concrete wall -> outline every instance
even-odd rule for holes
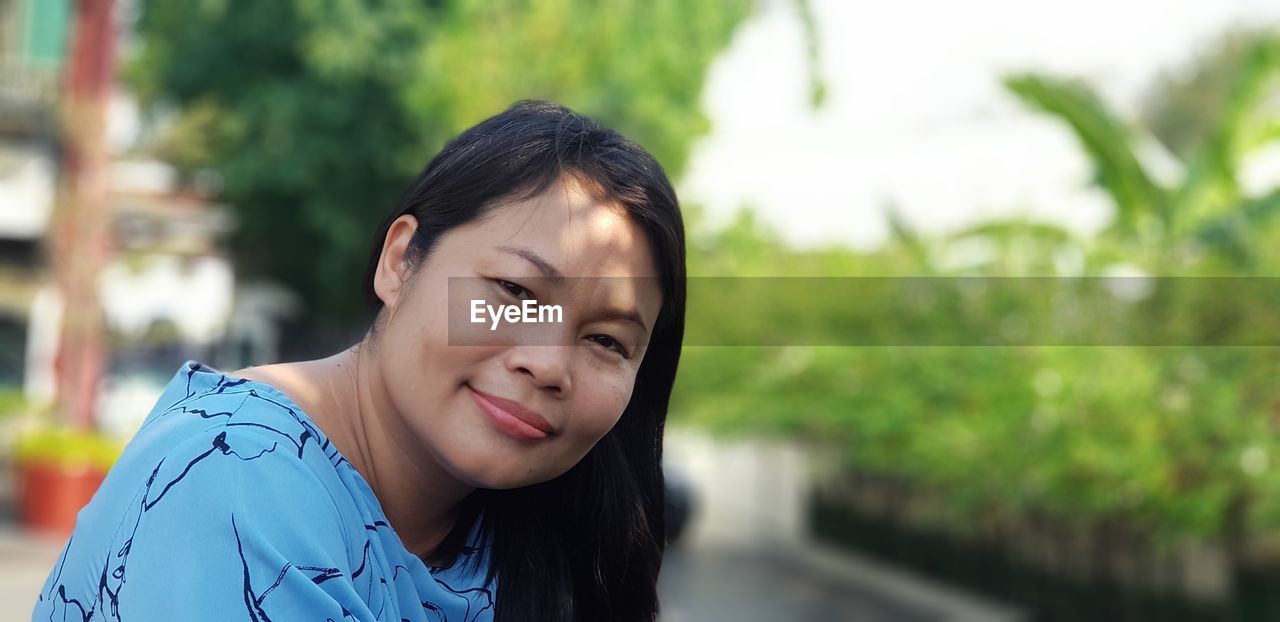
[[[677,470],[691,481],[696,492],[696,505],[688,527],[687,543],[693,546],[708,545],[739,545],[799,543],[806,540],[805,519],[806,500],[811,486],[811,461],[804,450],[796,446],[775,441],[758,439],[718,440],[701,431],[680,427],[668,426],[664,451],[667,470]]]

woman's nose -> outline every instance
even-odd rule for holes
[[[574,347],[562,345],[522,345],[510,348],[507,358],[507,367],[512,371],[528,377],[537,388],[550,390],[560,397],[566,394],[572,389],[570,366]]]

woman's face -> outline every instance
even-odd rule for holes
[[[629,400],[661,303],[661,292],[647,238],[618,205],[599,201],[568,177],[534,198],[493,207],[484,218],[448,230],[415,272],[404,251],[417,225],[413,216],[403,216],[389,229],[375,279],[375,289],[385,305],[385,324],[379,332],[376,357],[393,408],[413,436],[412,441],[460,481],[476,487],[506,489],[552,480],[574,466],[619,419]],[[510,322],[503,306],[516,306],[522,315],[527,299],[562,308],[558,320],[549,310],[542,323]]]

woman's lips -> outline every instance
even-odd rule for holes
[[[481,392],[468,385],[474,400],[494,421],[503,431],[514,437],[525,439],[539,439],[555,434],[555,430],[547,420],[535,412],[524,407],[516,402]]]

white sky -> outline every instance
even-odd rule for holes
[[[1068,4],[1011,0],[860,2],[849,0],[812,0],[820,34],[822,71],[828,87],[828,103],[817,114],[809,109],[807,73],[802,28],[790,0],[766,0],[764,9],[741,26],[730,46],[712,66],[702,101],[714,129],[696,144],[681,189],[682,201],[706,206],[713,222],[720,223],[748,203],[795,244],[836,241],[870,249],[886,238],[882,206],[893,202],[914,225],[931,232],[950,230],[983,217],[1021,215],[1060,223],[1085,234],[1106,223],[1111,209],[1104,196],[1087,185],[1090,168],[1071,134],[1061,126],[1022,107],[998,82],[1004,72],[1025,69],[1089,78],[1113,107],[1128,119],[1155,75],[1181,66],[1230,25],[1280,24],[1280,0],[1076,0]]]

